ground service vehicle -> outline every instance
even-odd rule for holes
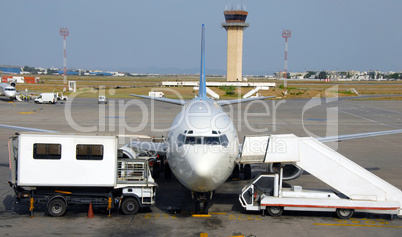
[[[239,196],[240,202],[245,209],[249,211],[255,211],[266,210],[270,216],[278,216],[282,214],[283,210],[302,211],[319,211],[328,212],[335,211],[338,217],[342,219],[349,219],[356,212],[370,212],[382,214],[399,214],[399,210],[400,206],[399,202],[391,201],[354,200],[349,199],[340,193],[336,193],[330,190],[305,190],[300,186],[282,187],[281,179],[279,174],[259,174],[253,181],[243,188],[242,192]]]
[[[55,93],[42,93],[35,99],[35,103],[50,103],[55,104],[57,101],[57,94]]]
[[[157,97],[161,98],[165,97],[163,92],[152,91],[148,93],[148,96],[153,97]]]
[[[57,97],[57,100],[66,101],[68,100],[68,96],[63,95],[63,93],[58,94],[60,93],[56,93]]]
[[[244,187],[239,197],[240,204],[247,210],[252,211],[266,210],[269,214],[274,216],[281,215],[283,210],[316,211],[336,211],[339,218],[346,219],[351,217],[354,212],[364,212],[402,216],[402,191],[369,171],[365,169],[319,141],[311,137],[298,137],[292,134],[285,135],[271,135],[267,137],[268,141],[265,153],[261,158],[264,163],[280,163],[278,170],[273,174],[261,174],[250,183]],[[311,175],[322,181],[336,191],[326,190],[312,190],[304,189],[300,186],[284,187],[283,183],[284,177],[284,167],[290,163],[306,171]],[[292,149],[278,149],[279,145],[284,144]],[[243,144],[243,156],[245,147]]]
[[[150,174],[147,159],[128,159],[136,155],[128,154],[129,150],[118,150],[118,135],[94,135],[62,134],[34,133],[21,133],[9,138],[9,157],[11,173],[10,185],[14,190],[17,196],[17,200],[30,199],[30,209],[32,217],[35,203],[39,202],[46,203],[46,211],[51,216],[62,216],[66,211],[68,205],[94,205],[106,207],[110,214],[112,209],[116,206],[125,214],[136,214],[140,207],[149,207],[155,204],[156,184]]]
[[[108,103],[108,99],[104,96],[99,96],[98,99],[98,104],[99,104],[103,103],[106,104]]]

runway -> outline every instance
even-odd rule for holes
[[[98,105],[96,98],[76,98],[66,103],[48,104],[36,104],[32,102],[11,102],[0,100],[0,235],[5,236],[83,235],[90,236],[200,236],[204,233],[210,236],[231,236],[236,235],[275,236],[399,236],[402,232],[402,219],[398,218],[391,220],[389,215],[357,214],[349,220],[343,220],[336,218],[334,213],[308,212],[286,212],[280,217],[263,216],[258,212],[244,212],[238,201],[238,195],[247,182],[243,180],[237,181],[229,180],[215,192],[213,199],[209,204],[209,217],[192,217],[191,212],[194,207],[190,192],[179,184],[174,177],[170,180],[164,180],[163,173],[157,181],[158,185],[156,206],[150,209],[143,210],[135,216],[125,216],[115,212],[108,218],[105,210],[95,209],[95,219],[87,219],[87,207],[68,209],[65,217],[53,218],[46,215],[43,206],[38,205],[35,210],[35,218],[29,218],[29,208],[27,203],[14,203],[15,195],[8,185],[9,173],[7,140],[14,133],[26,128],[69,133],[131,134],[157,136],[166,135],[172,120],[180,110],[180,106],[137,99],[120,99],[110,100],[108,105]],[[245,135],[284,134],[293,133],[298,136],[329,136],[397,129],[402,129],[402,107],[399,101],[380,101],[336,100],[325,99],[316,101],[306,100],[266,101],[223,108],[231,116],[241,141]],[[402,179],[400,173],[402,168],[401,149],[402,134],[391,135],[336,142],[328,145],[340,153],[398,188],[402,190]],[[305,175],[288,183],[316,189],[330,188],[309,174]],[[166,211],[173,207],[181,208],[181,213],[173,214]],[[254,174],[265,170],[263,166],[255,165],[253,170]],[[122,144],[130,141],[128,137]]]

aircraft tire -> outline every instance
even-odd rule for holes
[[[243,170],[244,175],[244,179],[246,180],[250,180],[252,176],[251,164],[250,166],[250,164],[246,164],[244,167],[244,172]]]
[[[232,179],[237,179],[239,178],[240,168],[238,164],[236,164],[232,173]]]
[[[165,179],[170,179],[172,174],[172,172],[169,165],[167,164],[165,164]]]

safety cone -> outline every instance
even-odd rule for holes
[[[92,206],[92,202],[90,202],[88,213],[88,216],[86,217],[90,218],[94,218],[93,210]]]

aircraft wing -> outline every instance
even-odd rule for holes
[[[175,104],[179,105],[183,105],[187,102],[184,100],[171,99],[167,98],[155,97],[146,96],[142,95],[130,94],[130,96],[133,96],[141,98],[149,99],[163,102]]]
[[[396,130],[392,130],[373,132],[361,133],[345,135],[333,136],[318,138],[314,138],[317,140],[324,143],[327,142],[341,141],[345,140],[361,138],[379,136],[384,135],[397,134],[402,133],[402,129],[398,129]]]
[[[373,132],[360,133],[352,134],[335,136],[321,137],[316,137],[315,139],[323,143],[329,142],[333,142],[346,140],[362,138],[379,136],[384,135],[398,134],[402,133],[402,129],[398,129],[394,130],[381,131]],[[245,138],[246,140],[246,137],[254,137],[253,140],[266,141],[269,137],[269,135],[264,135],[260,136],[246,136]],[[242,153],[243,151],[244,145],[244,141],[243,144],[239,144],[239,152]],[[260,151],[259,149],[260,154],[265,153],[266,145],[265,148],[263,146]]]
[[[58,133],[58,131],[42,129],[33,128],[17,126],[10,125],[0,124],[0,128],[4,128],[14,130],[22,131],[39,132],[54,133]]]
[[[257,97],[242,99],[226,100],[220,100],[216,101],[219,105],[223,106],[227,105],[240,103],[252,101],[257,100],[264,100],[264,99],[276,97],[277,96],[268,96],[264,97]]]

